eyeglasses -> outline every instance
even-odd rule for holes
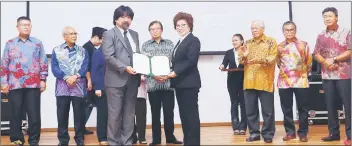
[[[295,32],[297,30],[293,29],[284,29],[284,32],[288,33],[291,32]]]
[[[176,28],[185,28],[186,25],[187,27],[187,24],[182,24],[180,25],[176,25]]]

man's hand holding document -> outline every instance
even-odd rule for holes
[[[146,75],[151,76],[167,76],[170,72],[170,62],[168,57],[166,56],[156,56],[150,57],[146,55],[138,53],[134,53],[133,56],[133,67],[136,72],[137,73]]]

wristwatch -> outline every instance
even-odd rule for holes
[[[333,58],[333,59],[335,63],[337,62],[336,57]]]
[[[40,81],[42,81],[46,82],[46,79],[40,79]]]

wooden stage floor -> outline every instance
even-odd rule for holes
[[[283,125],[276,125],[276,133],[272,144],[266,144],[263,140],[255,142],[251,142],[249,143],[245,141],[246,135],[232,135],[232,128],[229,126],[205,127],[201,127],[201,144],[204,145],[343,145],[343,142],[346,138],[345,134],[344,125],[341,125],[340,130],[341,128],[341,140],[334,142],[322,142],[320,139],[328,134],[327,125],[314,125],[309,127],[308,142],[300,142],[298,139],[287,142],[283,141],[282,138],[285,134]],[[41,138],[40,145],[57,145],[58,143],[57,136],[57,132],[41,132]],[[85,145],[100,145],[97,141],[96,132],[91,135],[86,135],[85,140]],[[10,144],[9,136],[1,136],[1,145],[6,145]],[[182,140],[182,128],[175,128],[175,136],[180,140]],[[146,136],[148,143],[152,141],[152,136],[151,129],[147,129]],[[74,138],[73,140],[74,132],[70,131],[71,140],[70,141],[70,145],[75,145]],[[163,144],[165,144],[165,139],[163,135]],[[27,141],[27,135],[26,138]]]

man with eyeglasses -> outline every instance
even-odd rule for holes
[[[149,100],[151,108],[152,116],[152,132],[153,142],[149,145],[154,145],[161,144],[161,132],[160,113],[161,107],[163,108],[164,126],[165,135],[167,143],[178,144],[182,144],[182,142],[177,140],[174,134],[174,117],[175,95],[174,90],[170,86],[170,80],[163,81],[163,77],[159,76],[149,76],[147,80],[147,88]],[[157,21],[152,21],[149,25],[149,32],[152,39],[145,42],[142,46],[141,52],[149,56],[167,56],[171,60],[172,56],[173,48],[174,47],[173,42],[169,40],[162,37],[163,27],[161,22]]]
[[[286,21],[282,27],[283,33],[286,39],[278,45],[278,57],[277,64],[280,70],[277,82],[277,87],[278,85],[282,111],[284,115],[284,125],[286,134],[283,138],[284,141],[289,141],[296,138],[295,124],[294,124],[292,107],[293,105],[293,93],[295,94],[297,106],[299,114],[299,128],[297,132],[300,142],[307,142],[308,124],[308,106],[307,108],[308,97],[307,99],[309,84],[308,75],[311,70],[312,60],[312,56],[309,49],[307,42],[300,40],[296,38],[296,24],[291,21]]]
[[[45,91],[46,87],[46,79],[48,75],[48,62],[42,42],[38,39],[30,36],[31,30],[31,20],[27,17],[19,17],[17,20],[17,29],[19,33],[18,37],[13,38],[6,42],[1,62],[1,69],[0,73],[1,81],[1,92],[4,94],[8,94],[9,103],[11,107],[10,130],[10,140],[13,145],[23,145],[25,141],[22,131],[22,118],[27,112],[29,125],[28,132],[28,143],[31,145],[38,145],[40,138],[41,123],[40,104],[41,92]]]
[[[89,63],[87,50],[80,46],[76,45],[77,37],[77,33],[73,27],[66,26],[62,33],[65,41],[66,42],[58,46],[53,49],[51,66],[53,75],[56,77],[56,83],[55,92],[57,108],[58,129],[58,133],[59,145],[68,145],[70,138],[68,131],[68,121],[71,101],[72,103],[74,117],[75,141],[77,145],[84,145],[85,118],[84,114],[85,110],[85,101],[83,97],[87,94],[87,82],[85,76],[88,70],[88,63]]]

